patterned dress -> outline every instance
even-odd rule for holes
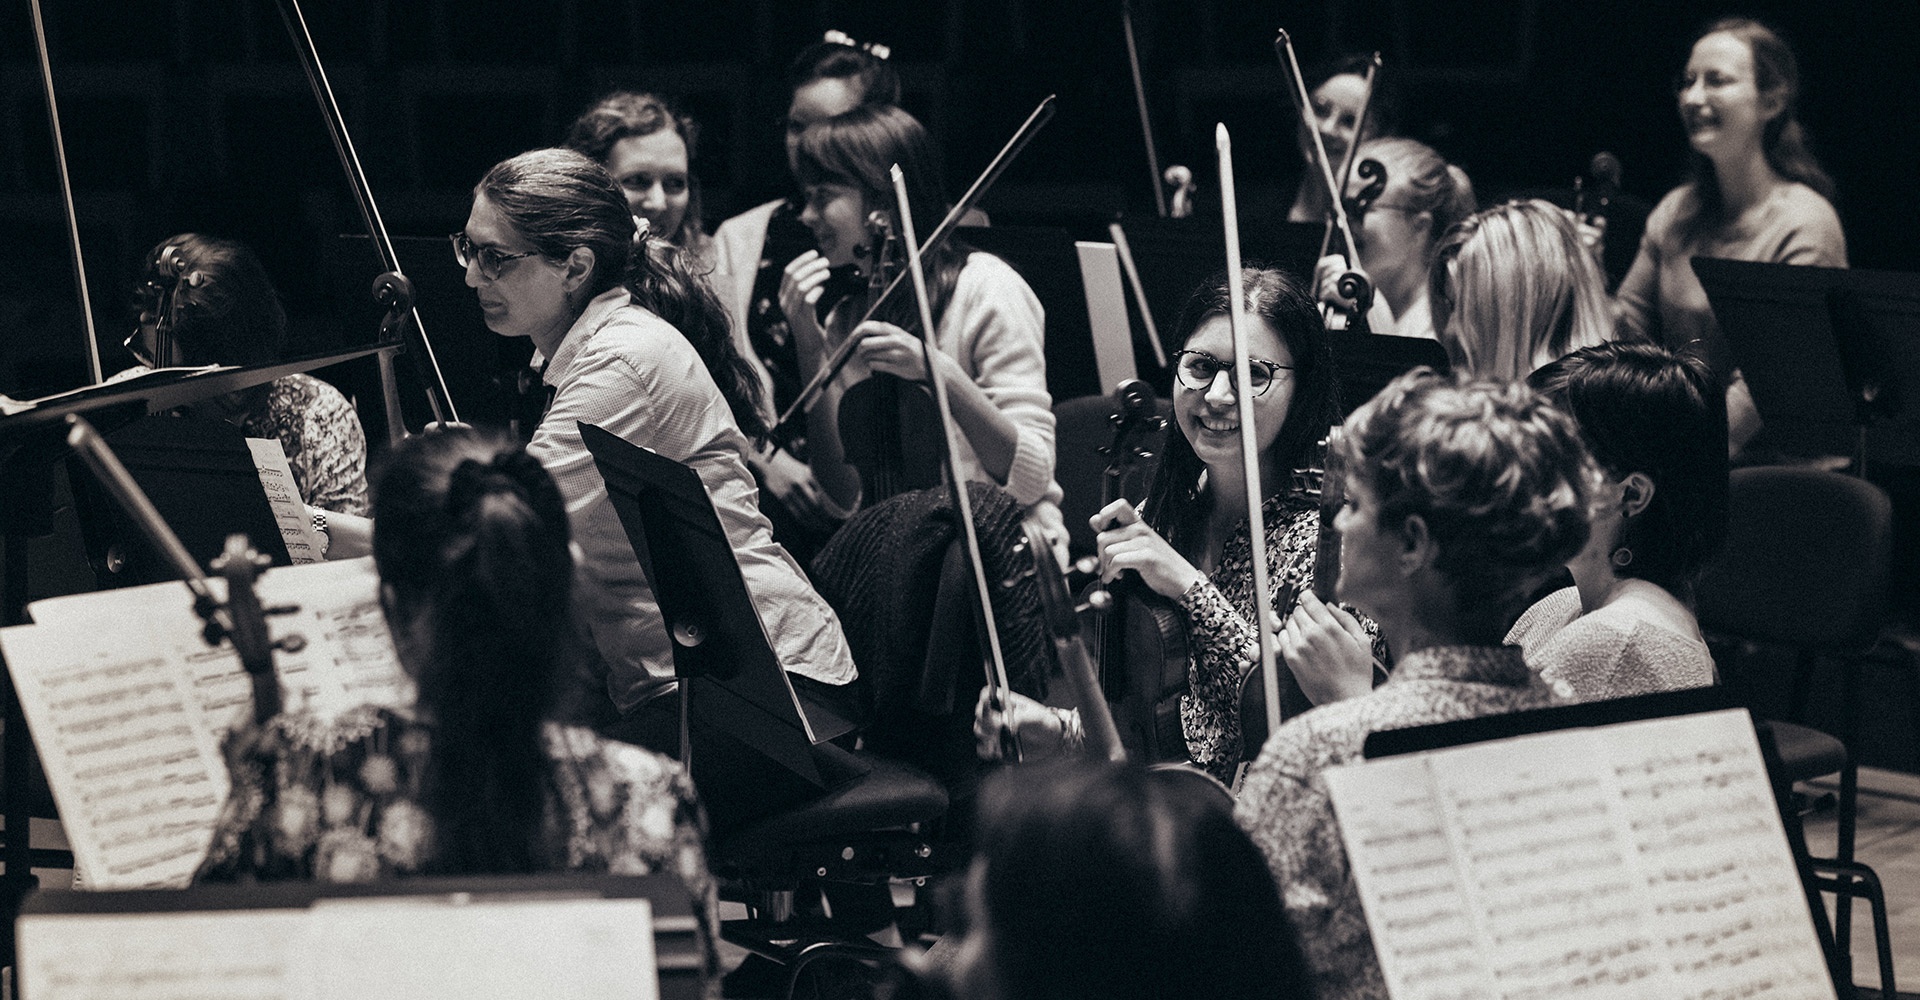
[[[1177,601],[1188,622],[1191,654],[1188,691],[1181,701],[1182,722],[1192,760],[1220,780],[1230,783],[1237,765],[1244,758],[1240,710],[1242,682],[1259,662],[1258,640],[1252,626],[1254,590],[1248,527],[1244,522],[1222,547],[1219,564],[1210,576],[1193,584]],[[1314,501],[1299,493],[1282,493],[1265,500],[1262,509],[1265,530],[1273,613],[1282,617],[1291,612],[1298,592],[1312,586],[1314,558],[1319,534],[1319,513]],[[1288,672],[1281,675],[1283,716],[1289,719],[1312,706]],[[1375,656],[1385,662],[1386,651],[1375,624],[1365,616],[1357,616],[1375,640]]]
[[[1558,700],[1528,667],[1517,646],[1426,648],[1401,656],[1390,679],[1367,695],[1323,706],[1281,725],[1249,770],[1236,804],[1235,817],[1263,852],[1276,879],[1288,917],[1300,938],[1322,1000],[1386,1000],[1387,993],[1323,776],[1325,770],[1361,759],[1365,737],[1374,732],[1546,707]]]
[[[286,713],[243,735],[253,744],[229,761],[233,784],[196,881],[234,881],[243,877],[361,883],[423,873],[429,865],[435,836],[433,821],[421,804],[421,787],[433,736],[432,727],[391,709],[365,705],[328,722],[306,713]],[[704,821],[689,778],[677,764],[638,747],[604,739],[585,729],[549,722],[541,735],[549,763],[541,864],[551,870],[637,875],[672,871],[686,884],[702,917],[703,948],[709,979],[717,964],[717,894],[702,848]]]
[[[352,404],[333,386],[307,374],[292,374],[272,381],[265,403],[249,414],[240,426],[247,436],[280,440],[303,501],[313,507],[346,514],[365,515],[368,509],[367,446],[364,432]]]

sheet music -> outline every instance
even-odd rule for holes
[[[86,886],[106,889],[185,884],[197,866],[230,783],[218,749],[223,735],[251,712],[251,682],[229,646],[207,647],[185,586],[177,582],[51,599],[29,606],[37,624],[0,630],[0,639]],[[268,616],[271,635],[300,634],[307,642],[299,652],[275,651],[286,707],[331,716],[362,704],[406,705],[413,700],[377,602],[377,582],[369,560],[270,569],[256,586],[263,606],[297,605],[292,614]],[[219,597],[225,581],[210,580]]]
[[[323,549],[281,444],[278,439],[245,438],[268,501],[292,561],[297,565],[323,561]]]
[[[394,897],[374,900],[325,900],[312,907],[308,952],[315,1000],[390,998],[397,1000],[471,1000],[476,997],[543,997],[594,1000],[657,1000],[659,992],[650,904],[645,898],[474,901],[455,904],[442,897]]]
[[[90,915],[43,914],[24,917],[17,924],[19,981],[35,1000],[222,1000],[305,1000],[289,975],[307,918],[306,910],[238,910],[160,914]]]
[[[202,856],[228,784],[215,737],[178,663],[160,652],[108,641],[88,641],[73,631],[23,625],[0,630],[0,641],[67,834],[89,887],[112,889],[186,885]]]
[[[1509,1000],[1662,996],[1698,999],[1834,996],[1750,723],[1743,712],[1730,711],[1543,734],[1380,760],[1327,772],[1326,776],[1383,969],[1395,1000],[1496,996]]]

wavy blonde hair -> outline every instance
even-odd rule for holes
[[[1430,301],[1436,331],[1455,365],[1479,376],[1510,380],[1525,379],[1533,370],[1570,352],[1611,340],[1612,326],[1603,276],[1592,255],[1582,246],[1568,213],[1541,200],[1508,201],[1474,215],[1449,230],[1437,244],[1430,273]]]

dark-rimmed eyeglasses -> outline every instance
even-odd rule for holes
[[[1191,390],[1204,391],[1210,389],[1221,372],[1232,372],[1232,362],[1223,361],[1205,352],[1193,350],[1181,350],[1175,356],[1175,372],[1181,384]],[[1282,372],[1293,372],[1294,367],[1266,360],[1249,358],[1250,380],[1255,398],[1263,395]]]
[[[538,255],[540,251],[529,251],[518,253],[506,253],[494,247],[476,244],[463,232],[448,234],[456,262],[464,269],[476,263],[482,276],[488,280],[497,280],[508,263],[524,258]]]

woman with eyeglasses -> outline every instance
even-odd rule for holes
[[[1773,29],[1744,17],[1716,21],[1697,36],[1678,84],[1678,109],[1688,137],[1691,178],[1662,199],[1648,219],[1638,254],[1614,298],[1623,339],[1648,340],[1703,357],[1726,389],[1730,450],[1738,452],[1760,429],[1760,418],[1690,263],[1694,256],[1846,268],[1846,240],[1831,201],[1834,184],[1813,156],[1797,116],[1799,80],[1795,54]]]
[[[1298,644],[1282,647],[1287,669],[1281,678],[1285,716],[1372,689],[1372,628],[1344,609],[1320,603],[1310,592],[1320,521],[1316,501],[1293,487],[1292,471],[1309,463],[1315,445],[1337,418],[1335,377],[1318,308],[1293,278],[1277,268],[1250,267],[1244,270],[1243,284],[1262,482],[1246,482],[1233,372],[1229,288],[1223,273],[1195,291],[1179,319],[1185,342],[1176,357],[1172,408],[1177,433],[1168,433],[1160,464],[1142,509],[1119,499],[1094,516],[1102,579],[1110,581],[1131,570],[1156,594],[1175,603],[1189,631],[1188,689],[1178,708],[1191,760],[1225,782],[1245,756],[1239,714],[1240,684],[1259,661],[1246,492],[1257,487],[1262,497],[1275,622],[1292,611],[1304,621],[1293,627]],[[1004,713],[983,698],[975,719],[980,750],[992,757],[1001,725],[1012,726],[1031,755],[1073,740],[1077,719],[1014,694]]]
[[[243,243],[200,234],[182,233],[163,240],[146,255],[141,281],[135,292],[136,329],[125,344],[139,364],[115,376],[116,381],[156,367],[265,364],[279,360],[287,338],[287,318],[275,288],[256,254]],[[357,412],[337,387],[307,374],[291,374],[250,389],[209,399],[190,408],[195,414],[236,424],[247,436],[279,440],[303,500],[311,509],[361,516],[368,510],[367,443]]]
[[[1362,196],[1369,182],[1356,172],[1347,185],[1349,221],[1360,259],[1352,264],[1337,252],[1322,259],[1315,270],[1318,295],[1322,302],[1344,309],[1353,305],[1336,290],[1339,277],[1348,270],[1359,270],[1371,280],[1375,299],[1368,317],[1371,332],[1432,339],[1436,336],[1429,305],[1429,266],[1437,241],[1456,223],[1473,214],[1477,206],[1468,176],[1425,144],[1406,138],[1387,138],[1367,141],[1358,149],[1356,163],[1372,158],[1385,168],[1387,185],[1368,201]]]
[[[543,379],[555,394],[527,449],[554,477],[564,498],[575,539],[583,551],[582,608],[591,637],[606,666],[606,693],[623,716],[615,733],[652,747],[678,746],[671,645],[653,594],[576,424],[585,421],[692,468],[702,477],[779,660],[801,682],[837,688],[856,676],[839,622],[786,551],[774,541],[745,462],[750,442],[743,428],[757,428],[756,384],[734,352],[724,313],[705,284],[687,270],[673,249],[640,233],[618,183],[602,167],[575,151],[551,149],[527,152],[498,164],[476,185],[470,216],[453,243],[490,328],[499,335],[531,338],[544,362]]]

